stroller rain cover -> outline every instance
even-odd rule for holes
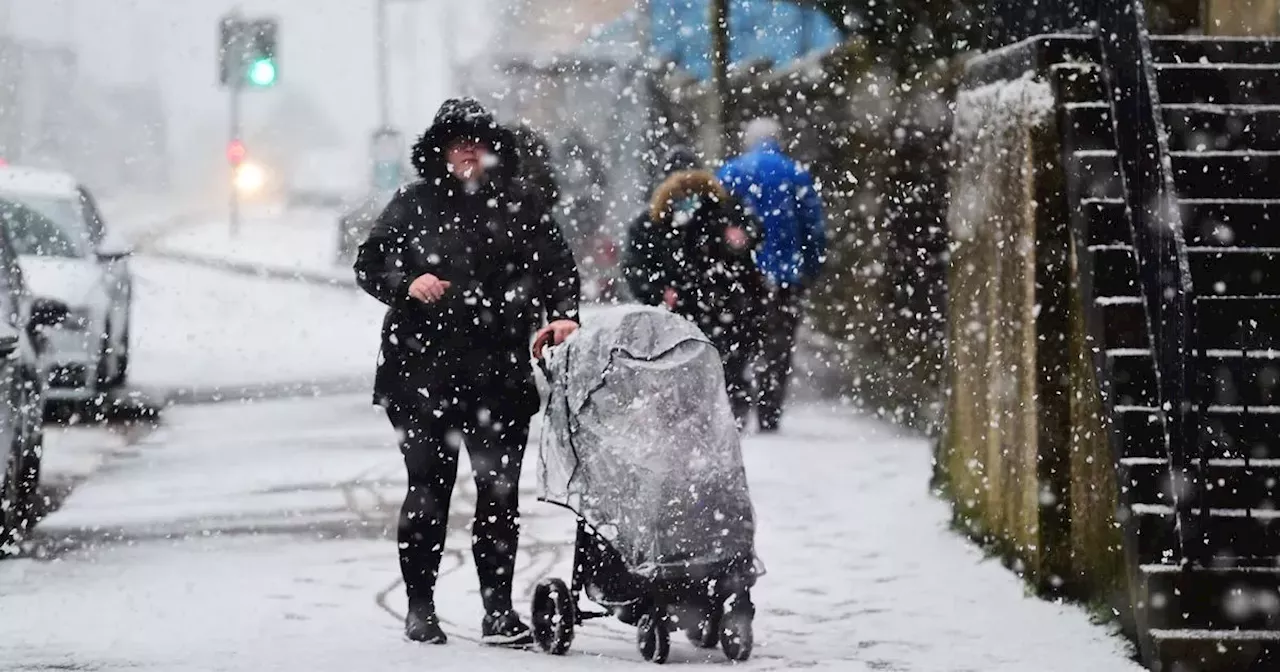
[[[539,464],[540,499],[571,508],[616,549],[632,572],[650,578],[676,577],[730,563],[754,563],[754,520],[740,448],[740,439],[725,388],[720,356],[706,337],[690,321],[662,309],[628,306],[607,309],[596,314],[549,358],[550,386]]]

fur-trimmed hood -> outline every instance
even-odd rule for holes
[[[501,188],[505,188],[516,175],[519,159],[514,134],[497,122],[496,118],[476,100],[468,98],[446,100],[436,114],[431,126],[418,138],[411,151],[411,158],[414,166],[422,179],[430,184],[449,176],[444,152],[452,142],[460,138],[473,138],[489,146],[499,161],[491,181]]]
[[[671,218],[675,206],[689,198],[696,197],[707,199],[717,203],[725,203],[728,198],[727,192],[715,175],[708,170],[684,170],[672,174],[660,184],[654,192],[649,205],[649,215],[654,222],[668,222]]]

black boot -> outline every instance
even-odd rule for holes
[[[405,619],[405,636],[412,641],[433,644],[446,644],[447,636],[441,628],[433,608],[411,608]]]
[[[513,610],[499,613],[492,613],[485,616],[482,623],[482,643],[486,645],[516,647],[530,645],[533,641],[531,630]]]

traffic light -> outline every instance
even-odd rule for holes
[[[278,49],[278,25],[275,19],[245,19],[235,16],[229,16],[222,19],[220,30],[220,83],[235,88],[269,88],[275,85],[279,79]]]
[[[273,59],[268,58],[265,58],[254,61],[250,66],[248,72],[249,81],[254,85],[260,87],[268,87],[275,83],[276,75],[276,68]]]
[[[230,142],[227,147],[226,154],[229,164],[234,167],[243,163],[247,156],[247,149],[245,145],[242,141],[237,139]]]

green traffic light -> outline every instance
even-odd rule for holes
[[[270,86],[275,82],[277,74],[276,67],[271,59],[260,59],[251,64],[248,74],[249,81],[255,86],[264,87]]]

